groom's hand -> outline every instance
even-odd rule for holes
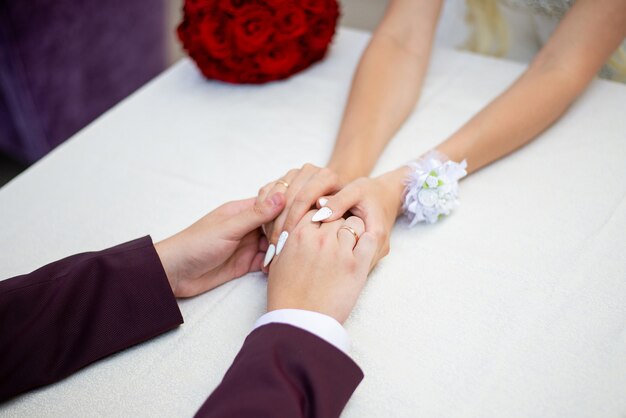
[[[277,217],[285,207],[285,196],[281,193],[275,193],[259,202],[254,198],[226,203],[208,214],[189,227],[173,236],[154,245],[160,258],[175,296],[180,297],[191,297],[207,291],[251,271],[260,270],[268,245],[259,227]]]
[[[342,323],[348,318],[366,282],[378,245],[376,235],[371,232],[366,232],[364,223],[360,218],[352,216],[345,220],[341,218],[337,220],[321,224],[310,220],[316,211],[309,211],[296,226],[284,250],[272,263],[268,281],[268,311],[284,309],[297,309],[318,312],[331,317]]]

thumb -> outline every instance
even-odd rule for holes
[[[275,193],[259,203],[252,199],[247,207],[243,210],[233,215],[230,219],[226,221],[224,227],[229,235],[235,239],[239,239],[250,232],[275,219],[281,212],[285,206],[286,200],[283,193]]]
[[[360,193],[358,189],[348,185],[333,196],[328,197],[324,205],[321,205],[319,201],[317,203],[321,208],[313,215],[312,220],[314,222],[328,222],[336,220],[340,218],[349,210],[355,207],[359,202]]]
[[[353,253],[358,263],[360,273],[366,275],[369,273],[371,267],[378,248],[378,243],[375,234],[371,232],[365,232],[360,237]]]

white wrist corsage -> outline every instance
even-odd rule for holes
[[[436,223],[441,216],[448,215],[459,204],[458,197],[458,181],[467,174],[466,170],[467,164],[465,160],[460,163],[453,162],[437,151],[431,151],[418,160],[407,165],[413,170],[407,180],[404,195],[403,210],[410,222],[410,228],[420,222]]]

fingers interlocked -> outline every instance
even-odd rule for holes
[[[268,238],[270,244],[263,267],[266,267],[274,256],[280,254],[290,234],[298,223],[309,210],[314,207],[318,198],[326,194],[332,194],[340,189],[339,177],[330,169],[317,167],[311,164],[305,164],[301,169],[291,170],[279,180],[270,183],[262,188],[259,192],[258,199],[263,200],[266,196],[279,191],[285,194],[287,204],[281,214],[273,221],[263,226],[263,230]]]

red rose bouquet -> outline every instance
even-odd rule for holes
[[[183,20],[178,28],[178,35],[185,49],[206,77],[233,83],[262,83],[285,78],[304,69],[324,57],[334,33],[339,14],[339,8],[336,0],[185,0]]]

